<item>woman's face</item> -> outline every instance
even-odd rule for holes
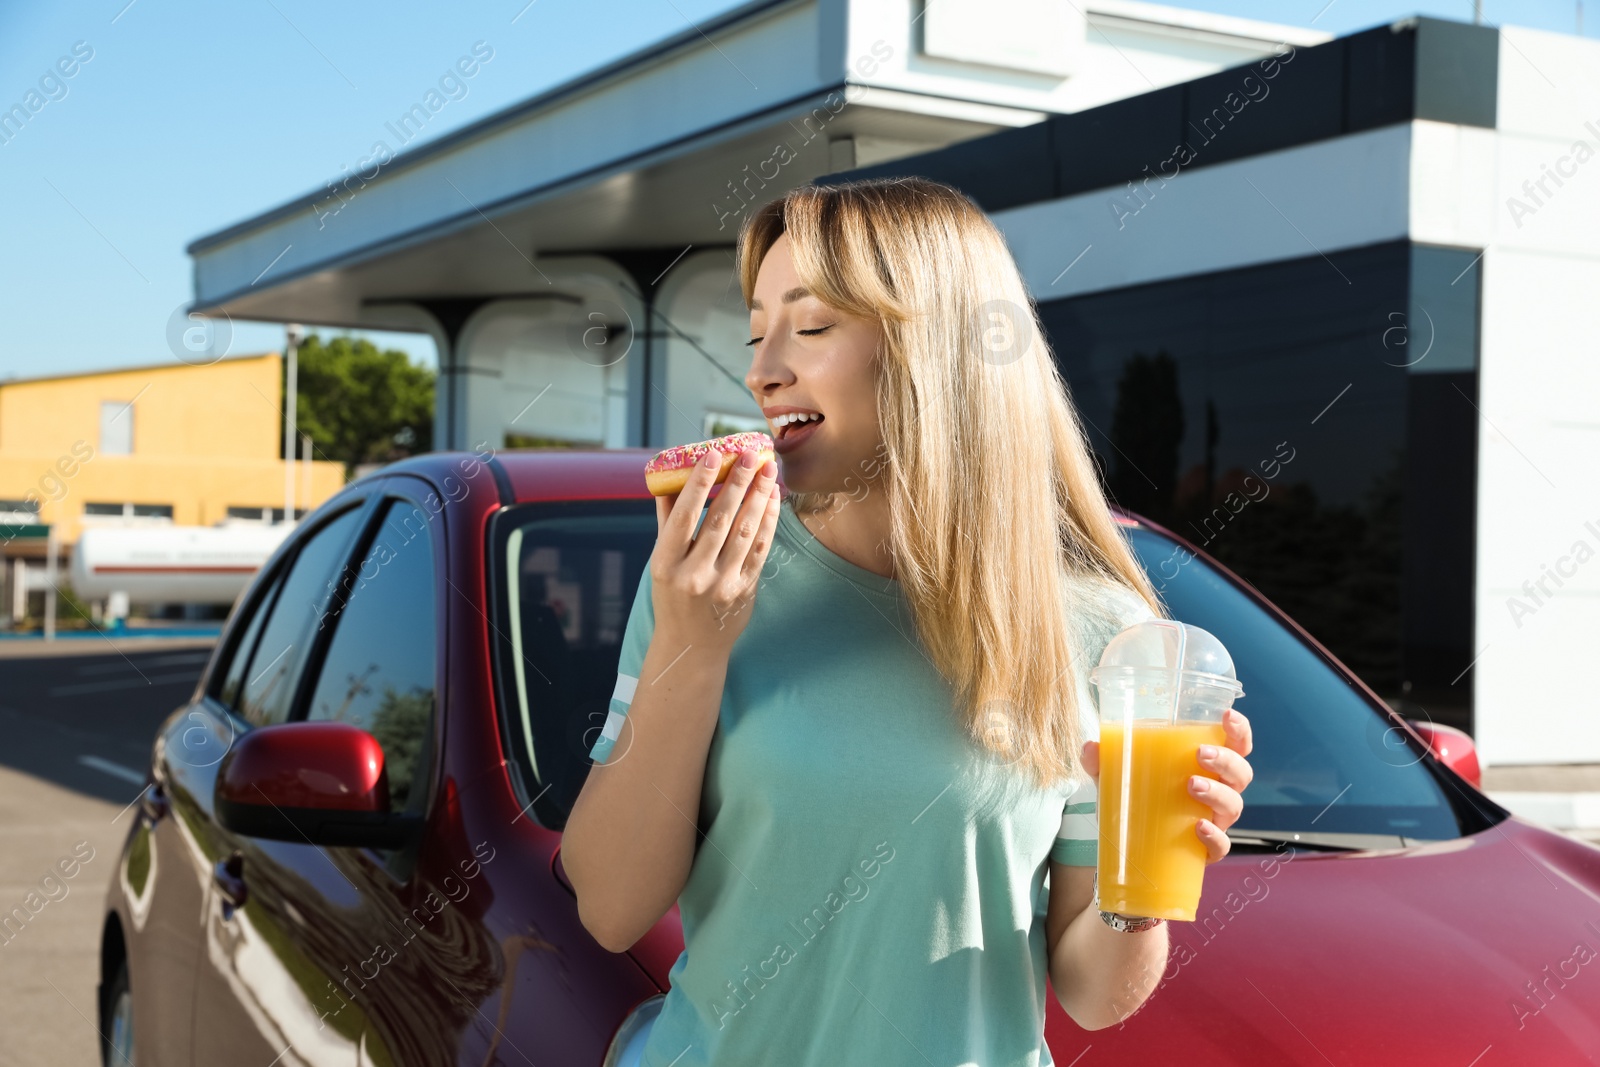
[[[786,233],[770,247],[760,267],[751,306],[752,362],[744,380],[767,418],[786,488],[798,492],[825,493],[848,490],[847,477],[864,480],[863,470],[876,455],[881,441],[873,361],[882,335],[879,322],[833,309],[803,289],[793,266]],[[809,417],[801,422],[787,419],[795,413]]]

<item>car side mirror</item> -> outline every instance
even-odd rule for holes
[[[421,822],[419,817],[392,813],[383,749],[373,734],[341,721],[290,722],[259,727],[242,734],[223,760],[215,783],[214,804],[217,820],[227,831],[246,836],[330,846],[396,848],[404,845]]]
[[[1482,790],[1481,769],[1475,745],[1470,735],[1459,729],[1436,723],[1407,719],[1407,723],[1429,746],[1436,758],[1478,790]]]

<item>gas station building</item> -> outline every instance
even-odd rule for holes
[[[1407,714],[1470,728],[1487,763],[1600,762],[1600,723],[1569,669],[1600,626],[1600,464],[1600,362],[1592,306],[1600,275],[1600,42],[1538,31],[1414,17],[1342,37],[1136,2],[756,0],[473,124],[192,243],[196,312],[246,319],[428,333],[439,351],[438,448],[476,448],[538,437],[582,447],[666,446],[761,424],[743,382],[748,316],[733,276],[733,240],[746,210],[803,184],[915,173],[960,187],[997,221],[1020,265],[1117,502],[1185,534],[1259,587]],[[1278,471],[1269,499],[1221,507],[1267,461]],[[1165,437],[1140,421],[1166,418]]]

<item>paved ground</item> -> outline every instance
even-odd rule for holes
[[[209,655],[210,641],[58,642],[55,647],[7,642],[0,644],[0,844],[0,918],[22,905],[32,892],[45,904],[19,929],[0,931],[0,1067],[99,1064],[95,1000],[99,923],[104,895],[132,815],[128,807],[140,792],[154,731],[167,715],[188,697]],[[87,860],[52,901],[39,884],[62,858],[72,858],[75,850]]]
[[[1483,774],[1484,789],[1493,799],[1525,818],[1564,830],[1580,838],[1600,845],[1600,764],[1567,764],[1563,765],[1488,767]]]
[[[1600,792],[1600,764],[1568,764],[1537,766],[1490,766],[1483,771],[1484,788],[1489,791],[1572,792]]]

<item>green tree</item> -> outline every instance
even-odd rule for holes
[[[338,336],[326,342],[314,333],[298,348],[297,429],[312,438],[319,457],[344,462],[347,480],[359,463],[388,462],[431,449],[436,374],[432,369],[413,363],[404,352],[392,349],[380,350],[369,340]]]
[[[67,628],[96,628],[89,606],[76,593],[69,581],[57,581],[58,607],[57,613],[58,625],[65,623]]]

